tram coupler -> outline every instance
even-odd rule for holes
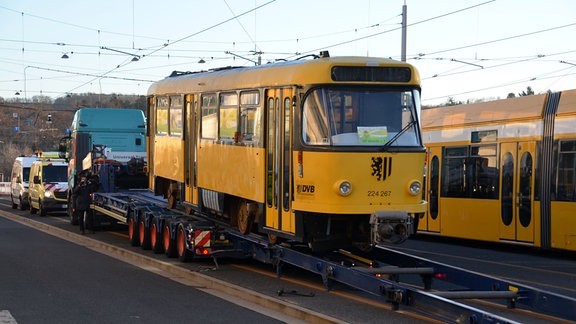
[[[371,244],[376,245],[383,243],[387,243],[398,244],[404,242],[412,232],[412,221],[411,217],[407,212],[401,211],[376,211],[370,216],[371,234]]]

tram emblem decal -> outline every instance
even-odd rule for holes
[[[391,176],[392,164],[392,157],[381,158],[383,157],[372,157],[372,163],[371,165],[372,171],[371,175],[376,177],[378,181],[385,181],[387,177]]]

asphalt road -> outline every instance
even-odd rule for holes
[[[4,323],[9,320],[13,323],[177,323],[191,322],[214,323],[278,323],[290,321],[290,317],[280,316],[277,320],[278,314],[262,314],[234,303],[135,266],[96,252],[85,246],[72,243],[4,218],[0,217],[0,312],[0,322]]]

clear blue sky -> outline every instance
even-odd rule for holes
[[[193,71],[231,65],[252,65],[257,58],[254,52],[262,52],[262,63],[328,50],[332,56],[354,55],[401,58],[401,6],[406,3],[408,10],[407,60],[419,69],[423,82],[423,103],[430,105],[446,102],[449,97],[462,101],[483,98],[504,98],[509,92],[518,93],[530,86],[537,92],[576,89],[576,0],[462,0],[458,1],[446,0],[225,0],[198,1],[194,0],[101,0],[97,1],[31,0],[0,0],[0,97],[13,99],[18,91],[21,99],[44,95],[55,98],[71,93],[102,93],[145,94],[151,82],[164,78],[174,70]],[[121,52],[139,55],[139,61],[131,62],[132,56]],[[202,58],[206,63],[197,63]]]

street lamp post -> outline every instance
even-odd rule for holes
[[[24,69],[24,98],[25,98],[24,102],[27,103],[27,77],[26,72],[27,68],[31,67],[30,66],[26,66]]]

